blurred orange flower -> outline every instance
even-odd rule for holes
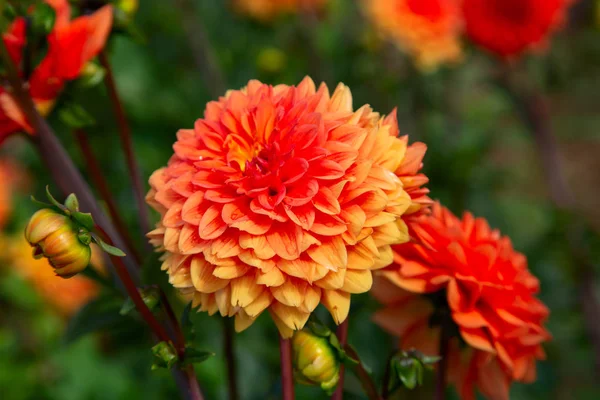
[[[218,311],[224,316],[235,316],[237,331],[245,330],[265,309],[269,310],[283,336],[288,337],[303,327],[312,311],[322,302],[338,324],[347,319],[351,293],[364,293],[372,287],[372,270],[384,267],[392,262],[391,244],[407,242],[409,235],[403,217],[417,214],[427,202],[426,190],[419,188],[428,180],[418,173],[425,147],[422,143],[407,147],[407,137],[399,138],[395,113],[383,119],[366,104],[354,112],[351,91],[341,83],[331,96],[324,84],[317,90],[312,80],[306,77],[297,87],[284,85],[270,86],[253,80],[242,90],[230,91],[218,101],[208,103],[203,119],[197,120],[194,129],[180,130],[168,166],[155,172],[150,179],[151,190],[146,199],[162,215],[157,229],[149,234],[152,243],[165,253],[163,267],[175,287],[194,294],[194,305],[212,314]]]
[[[71,10],[67,0],[44,0],[55,9],[56,19],[52,32],[48,36],[48,52],[42,61],[33,71],[28,80],[30,93],[40,113],[44,115],[48,114],[52,108],[57,97],[64,87],[66,81],[76,79],[87,62],[93,59],[103,48],[111,29],[113,16],[112,6],[107,5],[90,15],[81,16],[71,20]],[[0,87],[0,144],[8,135],[21,130],[31,133],[31,127],[14,99],[10,94]],[[23,50],[25,46],[27,34],[25,17],[18,17],[12,23],[2,37],[15,64],[21,68],[23,59]]]
[[[2,258],[7,261],[3,263],[8,265],[19,275],[30,284],[45,302],[61,316],[68,317],[72,315],[98,294],[99,288],[95,282],[81,275],[75,276],[69,279],[64,279],[56,275],[53,268],[45,258],[35,259],[32,253],[32,249],[27,241],[21,235],[13,238],[0,237],[2,252]],[[101,250],[94,246],[93,251],[92,264],[101,271],[103,266]]]
[[[366,14],[373,25],[383,36],[388,38],[403,51],[413,57],[417,66],[425,70],[434,69],[441,64],[458,62],[461,58],[462,54],[459,38],[462,30],[462,19],[460,9],[457,0],[363,0],[362,4]]]
[[[378,272],[373,295],[386,306],[375,314],[375,321],[383,328],[400,337],[402,349],[413,347],[435,356],[439,351],[439,314],[447,310],[461,337],[452,338],[449,377],[457,386],[463,399],[474,399],[474,387],[478,388],[487,398],[508,399],[509,386],[512,381],[532,382],[536,375],[536,360],[545,358],[541,344],[551,338],[543,325],[550,311],[535,297],[539,290],[539,281],[529,272],[525,256],[513,249],[510,239],[491,229],[485,219],[477,218],[466,212],[461,220],[437,203],[430,216],[422,216],[411,226],[426,244],[407,243],[394,247],[394,264]],[[461,348],[462,341],[468,345]]]
[[[264,21],[269,21],[281,14],[296,13],[303,9],[308,10],[314,10],[319,9],[325,5],[328,0],[233,0],[233,4],[235,9],[254,18]]]
[[[552,33],[562,26],[566,18],[567,8],[576,0],[463,0],[463,10],[467,33],[472,41],[489,51],[503,58],[516,57],[527,50],[544,46]]]

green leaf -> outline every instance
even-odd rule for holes
[[[106,70],[101,66],[95,62],[88,62],[84,67],[77,82],[79,85],[85,88],[95,87],[103,81],[106,75]]]
[[[81,308],[75,316],[69,321],[64,338],[67,343],[71,343],[83,336],[99,330],[107,330],[124,323],[128,320],[119,314],[119,310],[121,306],[121,300],[117,297],[107,296],[105,295],[92,300]],[[55,294],[60,296],[60,293]]]
[[[59,116],[62,121],[67,125],[72,128],[82,128],[94,125],[96,121],[83,107],[75,103],[68,103],[63,106],[59,111]]]
[[[163,341],[152,347],[152,352],[154,356],[154,362],[151,368],[154,370],[161,368],[165,368],[170,369],[178,362],[178,358],[177,353],[172,343]]]
[[[34,204],[43,208],[55,208],[52,204],[44,202],[41,201],[36,199],[32,194],[30,197],[31,200]]]
[[[66,208],[72,212],[78,212],[79,210],[79,202],[75,194],[71,193],[66,199],[64,204]]]
[[[102,250],[111,255],[118,257],[125,257],[126,255],[123,251],[118,248],[108,244],[101,239],[96,234],[92,234],[92,238],[94,242],[100,246]]]
[[[417,385],[419,380],[417,368],[416,369],[417,362],[413,359],[408,358],[406,359],[398,360],[394,360],[394,368],[399,378],[406,388],[410,389],[414,389]]]
[[[89,245],[91,242],[92,238],[90,233],[82,230],[78,234],[78,238],[81,243],[85,245]]]
[[[328,337],[332,335],[332,331],[324,324],[315,317],[311,317],[309,321],[309,328],[315,335],[323,337]]]
[[[89,213],[85,213],[78,211],[74,212],[73,212],[71,216],[73,220],[85,228],[89,231],[93,230],[95,226],[95,222],[91,214]]]
[[[158,289],[154,287],[149,287],[147,288],[142,288],[138,290],[142,299],[146,305],[151,311],[155,311],[160,303],[160,293]],[[136,307],[132,299],[129,296],[124,303],[120,311],[120,315],[126,315],[133,311]]]
[[[44,36],[48,34],[52,31],[56,18],[56,14],[54,10],[50,5],[46,3],[40,2],[33,9],[33,11],[30,17],[31,19],[31,28],[34,33],[39,35]]]
[[[192,364],[201,363],[214,356],[215,356],[215,353],[207,351],[203,351],[196,349],[192,347],[186,347],[185,351],[185,355],[184,364]]]
[[[46,194],[48,199],[53,206],[56,207],[64,212],[68,213],[68,211],[66,207],[55,199],[51,193],[50,190],[49,185],[47,185],[46,188]]]
[[[193,324],[190,317],[192,306],[191,302],[186,305],[182,312],[181,319],[181,327],[187,342],[193,342],[196,336]]]

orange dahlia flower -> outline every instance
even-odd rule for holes
[[[510,381],[532,382],[536,374],[536,360],[545,358],[541,343],[551,338],[543,325],[549,312],[536,296],[539,290],[539,282],[528,270],[525,256],[513,249],[510,239],[491,229],[484,219],[476,219],[469,213],[465,213],[462,220],[437,203],[431,216],[423,215],[411,225],[425,244],[408,243],[394,246],[394,264],[380,271],[372,294],[386,306],[375,314],[375,320],[380,326],[401,338],[400,344],[403,349],[414,347],[431,355],[438,355],[440,340],[439,316],[445,311],[449,314],[459,336],[452,339],[450,357],[449,379],[456,384],[463,399],[474,399],[474,388],[478,387],[486,397],[494,399],[508,399]]]
[[[426,201],[426,191],[418,188],[428,179],[417,174],[425,148],[422,144],[408,148],[406,138],[399,138],[395,113],[383,119],[367,105],[353,110],[351,91],[341,83],[331,96],[324,83],[317,91],[312,80],[306,78],[297,86],[270,86],[253,80],[242,90],[230,91],[218,101],[208,103],[203,118],[196,121],[194,129],[180,130],[168,166],[157,171],[150,178],[151,189],[146,199],[162,216],[157,228],[149,234],[152,243],[164,252],[162,268],[167,271],[173,286],[194,294],[194,305],[212,314],[219,311],[222,316],[235,316],[238,332],[247,327],[267,308],[284,337],[303,327],[311,312],[322,302],[338,324],[347,319],[351,293],[364,293],[372,287],[372,270],[384,267],[392,262],[391,244],[407,242],[409,236],[403,216],[418,213]]]
[[[319,9],[325,5],[328,0],[233,0],[233,4],[235,9],[256,19],[264,21],[269,21],[282,14],[296,13],[303,9],[308,10],[312,10]]]
[[[4,264],[8,265],[27,282],[31,285],[40,296],[55,312],[65,317],[70,317],[98,294],[99,288],[95,282],[81,275],[75,276],[69,279],[64,279],[56,275],[53,268],[45,258],[34,259],[30,245],[21,235],[14,238],[0,238],[0,248],[2,248],[2,258],[6,260]],[[92,264],[102,271],[102,252],[97,248],[93,248]]]
[[[67,81],[75,79],[79,76],[85,64],[96,56],[104,46],[111,29],[113,16],[112,6],[107,5],[90,15],[82,16],[71,20],[71,10],[67,0],[44,0],[55,10],[56,18],[52,32],[48,36],[48,50],[46,55],[39,65],[34,69],[28,81],[30,94],[42,116],[48,114],[51,110],[57,97],[63,89]],[[0,143],[9,135],[18,131],[24,130],[31,133],[32,129],[13,97],[0,86]],[[26,43],[26,19],[18,16],[12,23],[2,37],[14,63],[22,70],[23,53]]]
[[[426,70],[433,69],[443,63],[452,63],[460,60],[462,54],[459,39],[462,28],[462,19],[457,0],[363,0],[364,9],[373,26],[385,37],[389,38],[403,51],[412,56],[419,67]]]
[[[542,47],[546,42],[549,36],[562,25],[566,18],[567,8],[576,0],[463,0],[463,10],[467,34],[472,41],[487,50],[503,58],[510,58],[518,56],[526,50]]]

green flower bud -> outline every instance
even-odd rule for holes
[[[34,257],[38,258],[46,257],[54,268],[57,275],[66,278],[72,277],[83,270],[89,265],[91,257],[91,249],[89,244],[84,244],[80,239],[80,234],[79,230],[70,219],[66,216],[50,209],[42,209],[33,215],[25,229],[25,238],[34,249]]]
[[[337,350],[332,346],[327,338],[315,335],[309,330],[302,330],[295,333],[292,339],[293,361],[296,380],[300,383],[310,385],[318,385],[328,393],[333,392],[339,380],[340,361],[337,356]]]

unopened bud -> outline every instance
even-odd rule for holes
[[[42,209],[33,215],[25,229],[25,238],[34,249],[34,257],[38,258],[46,257],[58,276],[65,278],[71,277],[82,271],[89,265],[91,257],[91,250],[89,243],[84,245],[85,237],[80,238],[81,234],[78,229],[68,217],[50,209]]]
[[[116,8],[121,11],[130,18],[133,18],[139,7],[139,1],[137,0],[118,0],[116,4]]]
[[[326,337],[319,336],[313,333],[309,330],[302,330],[295,333],[292,339],[293,359],[296,380],[300,383],[311,385],[318,385],[328,393],[333,391],[339,380],[339,376],[340,362],[337,356],[337,352]]]

